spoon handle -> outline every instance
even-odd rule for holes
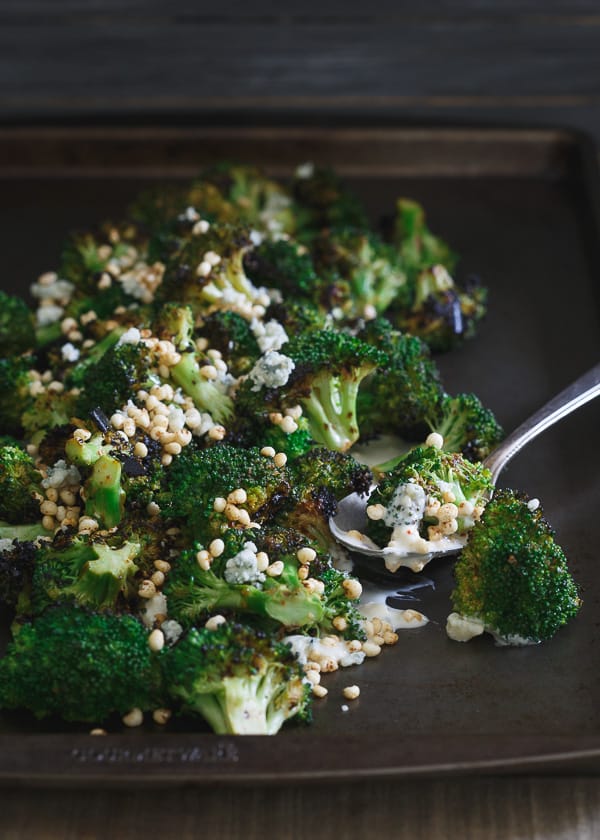
[[[527,444],[543,431],[562,419],[570,413],[596,397],[600,395],[600,362],[568,386],[525,421],[502,442],[499,446],[484,462],[486,467],[491,471],[493,482],[496,483],[498,476],[506,464]]]

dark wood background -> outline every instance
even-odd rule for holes
[[[15,117],[47,117],[118,114],[131,115],[254,109],[306,109],[392,112],[413,120],[480,121],[572,126],[588,130],[600,139],[600,1],[594,0],[442,0],[426,2],[348,0],[345,4],[308,0],[293,4],[271,0],[88,0],[0,0],[0,117],[9,120]]]

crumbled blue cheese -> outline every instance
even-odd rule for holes
[[[150,628],[154,626],[157,616],[163,616],[167,615],[167,597],[162,592],[158,592],[157,594],[150,598],[144,600],[141,616],[144,625]],[[164,632],[162,625],[161,628]]]
[[[73,344],[69,342],[62,346],[61,351],[61,356],[64,361],[73,363],[78,361],[80,354],[80,350],[73,345]]]
[[[264,354],[255,364],[249,374],[249,378],[253,381],[252,391],[259,391],[262,387],[273,388],[283,387],[288,381],[291,374],[295,367],[295,363],[291,358],[276,351],[271,350]]]
[[[183,626],[173,619],[169,619],[162,622],[160,630],[161,629],[164,635],[167,645],[171,645],[175,644],[183,633]]]
[[[258,247],[264,240],[264,235],[259,231],[255,230],[251,230],[249,234],[250,240],[254,246]]]
[[[279,322],[274,319],[269,320],[266,324],[255,318],[250,322],[250,327],[256,339],[262,353],[280,350],[283,345],[290,340],[284,328]]]
[[[308,161],[304,163],[297,166],[295,173],[295,177],[302,179],[307,179],[313,176],[315,167],[313,162]]]
[[[64,307],[53,304],[45,304],[36,309],[36,322],[39,327],[47,326],[60,320],[64,312]]]
[[[39,300],[57,301],[61,302],[70,300],[72,294],[75,288],[73,284],[66,280],[61,279],[57,279],[50,283],[35,283],[31,285],[30,290],[33,297]]]
[[[13,540],[9,538],[2,538],[0,541],[0,554],[8,551],[13,548]]]
[[[290,635],[283,639],[284,643],[289,644],[295,657],[301,665],[305,665],[310,661],[316,661],[322,658],[332,659],[341,667],[348,667],[362,664],[365,658],[364,650],[349,650],[349,642],[340,638],[333,644],[326,644],[322,639],[303,635]],[[334,638],[330,636],[326,641],[333,642]]]
[[[251,542],[246,542],[240,552],[228,559],[225,566],[224,575],[225,580],[231,584],[249,584],[258,585],[265,581],[266,577],[264,573],[258,570],[257,557],[257,548],[255,544]]]
[[[52,466],[48,468],[46,476],[42,481],[42,485],[45,489],[52,488],[57,489],[64,486],[73,485],[78,485],[81,481],[81,476],[76,466],[67,464],[65,460],[59,460]]]
[[[127,344],[138,345],[141,340],[141,333],[139,329],[135,327],[131,327],[122,334],[119,339],[117,343],[119,345]]]

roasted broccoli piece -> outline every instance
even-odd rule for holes
[[[346,227],[367,228],[366,213],[360,201],[329,167],[314,167],[311,163],[298,167],[292,186],[292,192],[296,205],[297,235],[300,239],[310,241],[315,234],[325,228],[342,228]]]
[[[275,241],[266,240],[257,247],[247,252],[244,258],[244,265],[248,275],[254,283],[269,288],[277,289],[286,299],[291,298],[327,305],[328,296],[324,285],[318,277],[310,255],[304,247],[292,241],[280,239]]]
[[[459,345],[465,339],[471,338],[476,334],[479,322],[485,314],[487,302],[487,291],[476,276],[471,276],[462,284],[458,284],[442,265],[435,265],[418,274],[410,286],[412,290],[410,303],[403,305],[401,297],[397,305],[391,308],[390,315],[399,328],[421,337],[434,351],[445,352]]]
[[[107,333],[88,350],[81,353],[80,357],[74,366],[65,372],[65,382],[72,387],[84,388],[86,385],[95,374],[94,369],[105,353],[117,344],[121,336],[125,331],[125,327],[119,326]]]
[[[209,347],[220,352],[230,371],[235,377],[247,374],[262,353],[248,321],[237,312],[230,310],[218,310],[203,317],[199,330],[199,335],[207,340]]]
[[[394,232],[393,237],[401,258],[409,277],[413,278],[423,270],[438,264],[443,265],[449,273],[454,271],[458,258],[444,241],[432,233],[427,226],[423,207],[415,201],[405,198],[398,198],[396,205],[396,212]]]
[[[217,734],[276,734],[286,720],[296,715],[303,719],[309,719],[310,697],[309,689],[303,680],[303,672],[287,645],[276,642],[260,631],[226,621],[215,630],[193,628],[177,644],[162,655],[161,662],[167,689],[170,695],[181,703],[184,710],[202,715]]]
[[[74,605],[56,605],[30,623],[23,624],[0,664],[0,707],[6,709],[26,708],[39,718],[59,714],[64,720],[100,723],[113,713],[125,714],[134,708],[148,710],[160,704],[160,677],[155,656],[150,651],[147,631],[137,619],[130,615],[95,614]]]
[[[316,445],[310,431],[309,423],[304,416],[295,421],[297,426],[296,430],[288,433],[283,430],[281,424],[274,424],[269,421],[267,425],[257,427],[254,443],[262,447],[269,446],[273,448],[276,453],[281,452],[285,454],[291,463],[305,455]]]
[[[449,617],[448,631],[452,638],[464,641],[487,630],[503,644],[522,644],[547,640],[576,615],[582,603],[576,585],[569,572],[564,552],[555,541],[553,531],[545,519],[538,502],[509,490],[499,490],[488,504],[481,520],[471,531],[467,544],[455,567],[456,586],[451,597],[455,613]]]
[[[169,615],[185,626],[206,621],[210,613],[223,612],[254,617],[271,629],[281,627],[288,631],[300,628],[311,629],[319,625],[323,618],[324,611],[320,595],[304,586],[298,575],[299,563],[295,552],[281,545],[277,554],[258,551],[255,531],[230,530],[223,534],[223,551],[216,557],[212,557],[208,548],[197,543],[194,548],[185,550],[171,569],[165,589],[169,604]],[[266,572],[268,566],[280,573],[271,575]],[[197,560],[203,557],[204,569]]]
[[[253,246],[249,234],[244,228],[214,224],[205,232],[192,237],[168,260],[160,296],[161,301],[175,300],[191,306],[195,316],[205,314],[216,309],[234,310],[248,318],[261,314],[269,303],[269,299],[265,292],[255,286],[246,275],[243,264],[244,254]]]
[[[0,357],[18,355],[28,350],[33,349],[36,343],[34,331],[34,315],[24,300],[16,296],[10,295],[0,290]]]
[[[0,603],[11,608],[15,607],[22,591],[30,585],[34,567],[34,560],[37,550],[37,545],[31,540],[20,541],[16,539],[4,538],[0,542]]]
[[[459,452],[466,458],[472,461],[484,460],[504,437],[504,432],[490,409],[485,408],[478,397],[472,393],[466,393],[453,396],[445,395],[437,409],[429,415],[428,424],[431,431],[439,433],[443,439],[443,450],[450,452]]]
[[[427,427],[429,416],[438,416],[444,393],[438,369],[426,345],[419,338],[396,331],[387,319],[379,318],[368,322],[358,334],[359,338],[371,344],[385,355],[385,360],[363,383],[358,395],[358,421],[362,436],[368,438],[384,433],[392,433],[413,441],[421,439]]]
[[[317,272],[330,287],[337,286],[342,300],[337,303],[349,318],[372,317],[385,311],[396,297],[399,291],[406,283],[406,276],[398,259],[394,247],[386,243],[375,234],[367,230],[345,228],[326,232],[315,239],[312,245],[312,252]]]
[[[137,390],[150,387],[159,383],[158,375],[152,370],[152,357],[143,342],[137,343],[117,343],[106,350],[96,363],[88,366],[85,375],[85,382],[77,401],[77,411],[79,416],[85,416],[94,408],[99,406],[108,415],[123,407],[129,400],[134,398]]]
[[[356,412],[356,404],[359,387],[364,378],[386,359],[376,348],[349,334],[331,330],[323,330],[295,336],[283,347],[290,371],[286,383],[274,388],[267,387],[272,379],[270,368],[257,370],[260,360],[239,393],[249,390],[255,393],[257,402],[262,398],[267,406],[272,400],[275,405],[302,405],[310,433],[315,441],[337,451],[347,451],[360,436]],[[267,363],[268,354],[262,358]]]
[[[117,536],[106,538],[59,531],[51,543],[42,542],[36,554],[31,597],[33,612],[39,615],[50,603],[68,600],[73,600],[94,610],[114,610],[121,599],[133,597],[137,591],[133,581],[139,567],[136,561],[141,551],[141,543],[126,541]]]
[[[324,447],[316,447],[290,465],[293,487],[293,495],[305,493],[307,489],[313,489],[326,488],[334,497],[338,501],[352,493],[364,495],[369,492],[373,478],[371,471],[367,466],[358,462],[351,454],[332,451]]]
[[[332,320],[326,309],[308,301],[291,298],[286,298],[278,302],[272,302],[268,308],[264,320],[274,319],[284,327],[288,335],[296,335],[315,330],[322,330],[332,325]]]
[[[218,444],[204,450],[186,447],[170,466],[159,502],[163,515],[180,520],[181,524],[194,539],[206,541],[219,536],[229,527],[247,527],[250,522],[263,523],[280,508],[290,491],[289,477],[285,468],[277,466],[272,458],[262,455],[258,448],[244,449],[224,444]],[[230,507],[224,507],[214,500],[227,499],[235,490],[242,491],[235,495],[237,502],[232,499]]]
[[[202,368],[206,365],[213,367],[211,358],[202,359],[193,349],[181,353],[180,361],[169,368],[170,377],[176,385],[180,386],[184,393],[191,397],[197,409],[203,412],[208,412],[217,424],[228,423],[232,418],[234,409],[232,400],[227,391],[227,385],[217,378],[213,379],[205,377]]]
[[[460,538],[474,526],[493,490],[492,474],[480,463],[473,464],[457,453],[447,453],[432,445],[418,446],[401,458],[397,466],[386,474],[369,499],[367,536],[382,548],[392,542],[406,546],[408,551],[423,552],[435,550],[435,544],[445,537]]]
[[[31,373],[34,363],[32,358],[27,356],[13,356],[0,359],[0,433],[9,435],[20,436],[23,431],[22,417],[23,413],[33,401],[29,388],[33,381]]]
[[[18,447],[9,445],[0,447],[0,518],[10,523],[22,524],[32,522],[40,518],[40,502],[43,498],[42,475],[37,469],[31,456]]]

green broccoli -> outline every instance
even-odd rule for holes
[[[127,343],[117,343],[106,350],[96,363],[88,366],[85,375],[85,382],[77,401],[77,412],[84,417],[94,408],[99,406],[108,415],[123,407],[129,400],[134,398],[137,390],[150,387],[159,382],[159,378],[152,368],[152,358],[144,343],[139,344]]]
[[[195,351],[191,350],[181,353],[181,359],[169,369],[170,377],[193,401],[198,410],[209,413],[214,421],[219,424],[227,423],[233,418],[233,402],[227,391],[226,386],[217,379],[206,378],[203,374],[202,369],[205,365],[213,366],[210,356],[203,360]]]
[[[278,302],[272,302],[268,308],[265,317],[265,321],[272,319],[281,324],[289,335],[295,335],[315,330],[322,330],[332,325],[332,319],[325,308],[305,300],[286,298]],[[335,291],[328,287],[327,296]],[[336,299],[336,305],[341,302]]]
[[[361,382],[385,360],[382,353],[359,339],[346,333],[330,330],[323,330],[295,336],[284,347],[286,357],[291,359],[294,366],[285,385],[275,390],[274,396],[276,400],[287,405],[301,404],[309,425],[309,430],[314,440],[336,451],[346,451],[359,439],[359,429],[356,414],[357,396]],[[264,398],[267,403],[271,395],[263,390]],[[250,389],[256,389],[256,383],[254,379]]]
[[[419,546],[425,547],[423,540],[434,541],[447,537],[462,537],[475,523],[493,490],[492,474],[482,464],[470,462],[457,453],[447,453],[434,446],[418,446],[400,458],[398,465],[386,474],[369,499],[367,536],[380,546],[386,546],[392,539],[396,541],[402,537],[411,536]]]
[[[262,524],[280,508],[290,491],[289,477],[285,468],[277,466],[272,458],[262,455],[257,448],[243,449],[224,444],[218,444],[204,450],[186,447],[170,466],[163,491],[158,501],[164,515],[181,521],[181,525],[197,540],[206,541],[219,536],[229,527],[246,527],[250,521]],[[236,490],[243,490],[233,508],[215,509],[215,499],[225,499]]]
[[[315,167],[309,163],[298,168],[291,188],[296,205],[296,215],[297,235],[299,239],[310,241],[314,234],[325,228],[337,228],[350,227],[363,228],[367,227],[366,213],[360,201],[330,168],[322,167]]]
[[[259,346],[248,321],[237,312],[232,310],[217,310],[203,317],[199,330],[199,335],[207,340],[210,348],[219,351],[232,374],[236,377],[248,373],[261,354]]]
[[[43,477],[37,469],[31,456],[18,447],[9,445],[0,447],[0,518],[10,523],[24,524],[32,522],[40,518],[40,503],[43,499],[44,495],[42,484]]]
[[[414,276],[424,269],[428,269],[437,264],[441,264],[450,272],[454,271],[458,259],[445,242],[430,231],[426,224],[425,213],[421,205],[415,201],[405,198],[398,198],[396,205],[396,213],[394,233],[394,241],[399,250],[400,257],[410,278]]]
[[[257,247],[247,252],[244,258],[244,264],[247,274],[254,283],[264,287],[276,289],[287,299],[305,300],[327,306],[327,298],[325,286],[317,274],[310,255],[305,248],[289,240],[280,239],[275,241],[266,240]]]
[[[22,418],[23,412],[33,403],[33,398],[30,393],[30,387],[34,380],[31,371],[34,366],[33,358],[26,356],[13,356],[0,359],[0,433],[9,435],[20,436],[23,430]]]
[[[338,304],[348,318],[372,317],[376,314],[382,314],[390,305],[406,282],[406,277],[392,245],[383,242],[376,234],[366,230],[345,228],[326,232],[315,239],[311,247],[317,273],[331,286],[340,286],[340,279],[347,292]]]
[[[357,493],[363,496],[369,492],[373,478],[371,471],[367,466],[358,462],[351,454],[332,451],[324,447],[315,447],[290,465],[294,496],[299,490],[302,495],[309,489],[326,488],[338,501],[352,493]]]
[[[576,615],[582,604],[578,589],[569,572],[564,552],[555,541],[553,531],[544,518],[538,502],[509,490],[499,490],[488,504],[481,520],[470,533],[468,542],[455,567],[456,585],[451,597],[455,615],[449,619],[449,633],[456,637],[451,626],[462,619],[474,620],[479,634],[485,629],[494,634],[502,644],[515,644],[547,640]]]
[[[470,392],[453,396],[445,395],[440,404],[429,416],[428,425],[432,432],[436,432],[443,437],[443,450],[450,452],[459,452],[466,458],[472,461],[480,461],[485,459],[504,437],[503,431],[491,410],[484,407],[478,397]]]
[[[117,537],[111,537],[109,541],[99,536],[58,532],[52,543],[43,542],[36,553],[31,602],[34,613],[39,614],[51,603],[70,599],[97,611],[116,608],[118,601],[133,597],[137,591],[134,581],[138,568],[136,561],[141,551],[140,543],[125,541]]]
[[[34,332],[35,323],[33,313],[23,299],[8,294],[0,290],[0,357],[17,355],[33,348],[36,342]]]
[[[192,237],[168,260],[160,296],[162,301],[175,300],[191,306],[195,316],[205,314],[215,309],[235,310],[248,319],[262,312],[269,302],[268,296],[248,279],[244,270],[243,259],[246,252],[253,244],[246,229],[223,225],[212,224],[207,232]]]
[[[319,625],[323,619],[324,611],[320,595],[306,588],[298,576],[299,563],[295,551],[283,549],[275,554],[265,555],[259,551],[255,542],[257,532],[232,530],[223,534],[224,551],[215,558],[210,557],[209,550],[199,543],[183,552],[172,568],[165,589],[169,604],[169,615],[185,626],[205,621],[211,613],[224,612],[256,618],[269,628],[283,627],[287,631],[299,628],[311,629]],[[280,564],[279,574],[271,576],[265,571],[275,563]],[[205,555],[205,568],[199,565],[197,558]]]
[[[383,317],[368,322],[358,334],[359,338],[371,344],[385,355],[385,361],[362,384],[357,400],[359,426],[363,437],[368,438],[387,432],[412,440],[421,440],[429,417],[438,415],[444,393],[438,369],[427,347],[419,338],[399,332]]]
[[[122,466],[120,460],[107,454],[103,454],[93,463],[92,472],[84,484],[85,504],[85,513],[98,520],[102,527],[109,529],[119,524],[123,516],[125,501],[125,492],[121,484]]]
[[[148,710],[160,704],[160,678],[156,658],[149,649],[147,631],[137,619],[130,615],[95,614],[74,605],[56,605],[30,623],[23,624],[0,663],[0,707],[6,709],[28,708],[37,718],[59,715],[66,720],[100,724],[114,713],[124,714],[135,708]]]
[[[310,698],[309,689],[303,680],[303,673],[288,646],[274,641],[262,632],[244,626],[226,622],[214,630],[194,628],[162,655],[161,660],[167,691],[182,704],[184,710],[202,715],[217,734],[275,734],[287,720],[296,715],[304,720],[309,718]]]
[[[14,609],[23,590],[30,586],[34,568],[34,559],[38,549],[34,542],[30,540],[21,541],[17,539],[3,538],[0,548],[0,604]],[[5,539],[8,544],[4,544]]]

